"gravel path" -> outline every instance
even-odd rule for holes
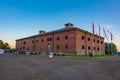
[[[116,56],[107,58],[99,58],[95,59],[91,58],[83,58],[67,57],[57,56],[52,59],[49,59],[48,56],[42,55],[28,55],[30,56],[24,55],[20,55],[7,53],[7,54],[0,55],[0,80],[120,80],[120,56]]]

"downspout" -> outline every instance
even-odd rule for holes
[[[35,52],[35,37],[33,37],[33,52]]]
[[[85,54],[87,54],[87,33],[85,31],[85,47],[86,45],[85,50]]]
[[[77,42],[76,39],[77,41],[76,37],[77,39],[76,31],[75,29],[75,54],[77,54]]]
[[[21,39],[21,52],[23,50],[22,41]]]
[[[52,52],[54,52],[54,33],[52,33],[53,38],[52,43]]]

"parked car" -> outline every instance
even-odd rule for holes
[[[0,54],[4,54],[4,49],[0,49]]]
[[[115,53],[118,55],[120,55],[120,52]]]

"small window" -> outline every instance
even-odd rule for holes
[[[81,36],[81,39],[84,40],[84,36]]]
[[[29,50],[29,47],[26,49]]]
[[[23,44],[26,44],[26,42],[23,42]]]
[[[82,49],[84,49],[84,45],[82,45]]]
[[[101,41],[101,44],[103,44],[103,41]]]
[[[68,49],[68,45],[65,45],[65,48]]]
[[[90,50],[90,46],[88,46],[88,50]]]
[[[97,40],[97,43],[99,43],[99,40]]]
[[[57,40],[59,40],[59,37],[57,37]]]
[[[90,41],[90,38],[88,38],[88,41]]]
[[[34,43],[34,41],[31,42]]]
[[[23,49],[25,49],[25,46],[23,46]]]
[[[43,42],[43,39],[41,39],[41,42]]]
[[[47,41],[49,41],[49,38],[47,38]]]
[[[94,47],[94,50],[96,50],[96,47]]]
[[[99,47],[97,49],[99,52]]]
[[[36,43],[38,43],[38,40],[36,40]]]
[[[68,39],[68,36],[66,34],[65,39]]]
[[[59,45],[57,45],[57,49],[60,49]]]
[[[52,38],[50,36],[49,41],[52,41]]]
[[[92,40],[95,42],[95,39]]]

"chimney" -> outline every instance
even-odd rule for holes
[[[47,32],[45,30],[41,30],[40,29],[39,34],[43,34]]]
[[[65,23],[65,28],[72,28],[74,25],[71,23],[67,23],[66,25]]]

